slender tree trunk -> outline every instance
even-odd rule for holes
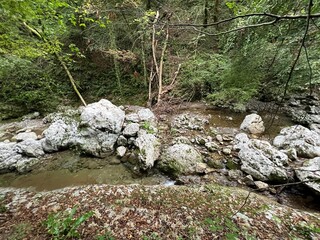
[[[73,77],[65,63],[57,53],[56,52],[56,56],[58,60],[63,67],[68,76],[74,90],[78,96],[84,106],[88,106],[87,105],[85,101],[82,96],[78,90],[77,85],[76,87],[75,81]]]
[[[151,95],[152,89],[152,83],[155,76],[159,77],[159,69],[156,56],[156,49],[157,45],[156,36],[156,23],[158,22],[159,16],[159,11],[157,11],[155,18],[153,22],[152,31],[152,38],[151,42],[152,48],[153,66],[152,69],[150,73],[149,84],[149,94],[148,105],[150,105],[151,107],[152,101],[152,93]],[[153,67],[155,68],[155,72],[153,75]]]
[[[214,22],[218,22],[219,20],[219,14],[220,14],[219,10],[220,0],[215,0],[214,4],[213,15],[213,20]],[[216,26],[217,30],[219,29],[219,25]]]
[[[151,8],[151,0],[146,0],[146,10],[150,10]]]
[[[204,11],[204,12],[203,27],[206,28],[208,27],[206,26],[208,23],[208,0],[205,0]]]
[[[164,58],[168,42],[169,36],[169,28],[167,23],[166,32],[166,36],[164,44],[162,51],[162,52],[159,65],[159,73],[158,80],[159,84],[158,95],[157,102],[158,104],[161,100],[162,88],[163,70]]]

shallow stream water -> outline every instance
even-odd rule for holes
[[[152,174],[148,176],[139,176],[135,175],[122,164],[117,158],[112,156],[105,159],[92,158],[79,156],[79,154],[71,151],[65,151],[48,155],[48,157],[43,159],[32,171],[26,174],[8,173],[0,175],[0,187],[29,188],[36,191],[52,190],[72,186],[95,184],[125,185],[130,184],[153,185],[172,185],[174,182],[167,177],[160,174]],[[192,104],[185,108],[180,110],[169,119],[172,119],[175,115],[183,113],[198,114],[205,116],[210,116],[207,130],[211,127],[221,130],[222,132],[237,131],[247,113],[237,113],[224,110],[218,110]],[[271,140],[276,136],[283,127],[293,125],[289,118],[279,115],[274,118],[271,113],[262,113],[261,115],[265,123],[266,131],[264,135],[259,137],[264,139]],[[281,200],[284,204],[298,208],[302,208],[305,210],[311,209],[320,211],[320,209],[309,194],[304,196],[303,194],[297,195],[285,192],[282,196]],[[269,127],[272,120],[273,124]]]
[[[78,154],[71,151],[66,151],[53,154],[48,158],[43,160],[30,172],[26,174],[10,173],[0,174],[0,187],[29,188],[36,191],[52,190],[72,186],[96,184],[125,185],[130,184],[153,185],[169,183],[169,179],[164,176],[159,174],[155,174],[148,176],[139,176],[135,175],[130,171],[114,157],[110,157],[105,159],[92,158],[88,157],[80,157]]]

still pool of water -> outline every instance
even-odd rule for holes
[[[81,157],[74,153],[69,151],[55,153],[53,157],[45,160],[35,168],[32,172],[26,174],[8,173],[0,175],[0,187],[29,188],[36,191],[52,190],[72,186],[77,186],[95,184],[107,184],[114,185],[135,184],[148,185],[167,184],[168,180],[166,177],[156,174],[149,176],[136,176],[122,164],[110,164],[110,161],[114,160],[112,156],[110,159],[98,159],[85,157]]]

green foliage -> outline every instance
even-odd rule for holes
[[[50,108],[55,106],[57,103],[57,94],[51,94],[56,91],[57,84],[47,71],[39,66],[36,65],[31,61],[25,59],[14,57],[0,57],[0,83],[2,87],[0,93],[0,98],[9,103],[15,104],[24,107],[28,111],[45,111]],[[45,62],[42,66],[46,66]]]
[[[313,236],[313,234],[319,234],[320,232],[320,227],[317,227],[313,225],[308,225],[307,223],[303,222],[303,224],[301,224],[294,226],[294,230],[298,233],[303,236],[307,239],[314,239]]]
[[[141,128],[147,131],[147,133],[151,134],[155,133],[154,127],[152,126],[150,122],[146,121],[141,125]]]
[[[78,227],[91,217],[93,214],[93,212],[88,212],[76,218],[75,216],[77,208],[78,207],[75,207],[70,210],[71,211],[59,212],[55,214],[50,214],[47,219],[44,223],[49,234],[52,235],[53,239],[59,240],[62,239],[68,239],[81,237],[78,231]]]
[[[179,84],[179,90],[175,93],[189,100],[200,99],[206,96],[213,91],[217,89],[222,81],[221,74],[226,70],[227,64],[227,59],[221,55],[212,53],[210,54],[203,54],[195,55],[185,62],[182,66],[181,74]]]
[[[238,226],[231,218],[229,214],[224,215],[226,216],[221,216],[214,212],[212,212],[212,217],[206,218],[204,222],[210,231],[216,235],[214,236],[219,236],[219,238],[223,239],[234,240],[238,239],[242,236],[244,236],[246,240],[247,239],[256,239],[252,236],[248,235],[246,231],[244,231],[238,227]]]
[[[3,213],[5,213],[7,211],[7,207],[5,205],[4,201],[4,197],[0,196],[0,214]]]
[[[142,240],[161,240],[162,238],[157,234],[159,233],[154,232],[149,236],[144,236],[143,235]]]
[[[95,239],[98,240],[116,240],[116,238],[114,238],[111,232],[107,232],[106,234],[97,236],[96,237]]]

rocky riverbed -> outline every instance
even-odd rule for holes
[[[191,107],[172,114],[160,114],[156,117],[154,113],[146,108],[129,106],[125,107],[117,107],[105,99],[78,109],[65,109],[60,112],[51,114],[42,119],[30,119],[38,116],[32,116],[21,122],[0,125],[0,169],[2,173],[18,172],[24,174],[37,171],[44,166],[50,166],[51,156],[65,150],[72,151],[76,154],[90,157],[106,166],[123,165],[136,176],[143,176],[158,173],[162,173],[173,179],[177,184],[198,186],[196,192],[215,182],[221,185],[242,187],[271,196],[281,202],[281,192],[288,190],[302,195],[309,191],[308,196],[309,202],[316,201],[320,192],[320,135],[316,123],[311,123],[307,126],[291,124],[287,121],[282,122],[277,116],[272,129],[266,128],[264,121],[267,117],[256,114],[241,115],[232,113],[228,115],[210,114],[204,104],[196,111],[191,111]],[[10,204],[13,196],[21,193],[32,203],[35,193],[2,188],[4,208],[13,211],[17,206]],[[199,237],[190,239],[208,239],[203,236],[225,236],[226,232],[209,233],[207,228],[198,228],[199,222],[194,226]],[[144,192],[139,198],[149,194],[149,191],[172,191],[161,187],[117,187],[138,190]],[[306,225],[314,226],[308,230],[311,236],[316,234],[318,225],[306,220]],[[95,187],[80,187],[67,190],[56,190],[60,192],[71,192]],[[10,215],[12,221],[17,221],[18,214],[14,213]],[[174,187],[176,193],[185,190],[185,188]],[[111,229],[112,233],[119,237],[119,230]],[[238,226],[238,222],[233,217],[232,222]],[[79,196],[76,201],[85,201]],[[226,215],[220,224],[225,224]],[[173,231],[177,240],[179,234]],[[144,233],[140,232],[137,236],[142,237]],[[235,123],[236,117],[242,120]],[[212,204],[206,195],[207,203]],[[238,203],[244,200],[240,197]],[[290,211],[283,206],[284,211]],[[48,208],[44,214],[50,212]],[[52,196],[51,192],[46,196]],[[60,208],[54,211],[64,210]]]

